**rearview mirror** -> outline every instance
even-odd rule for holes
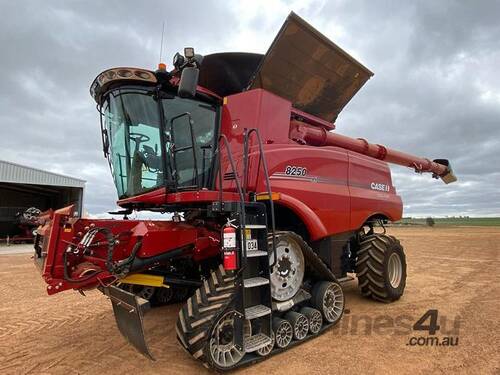
[[[199,73],[199,69],[194,67],[185,67],[182,71],[178,89],[178,96],[185,98],[194,97],[196,93],[196,89],[198,84]]]

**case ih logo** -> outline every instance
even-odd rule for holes
[[[370,185],[370,187],[372,190],[376,190],[380,191],[389,192],[390,190],[390,186],[385,184],[372,182]]]

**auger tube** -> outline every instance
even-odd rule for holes
[[[428,159],[415,156],[403,152],[388,148],[382,145],[370,143],[364,139],[360,138],[353,138],[329,131],[324,128],[312,126],[300,121],[292,120],[290,124],[290,131],[289,135],[291,139],[300,143],[316,146],[334,146],[343,148],[381,160],[391,163],[412,168],[418,173],[431,172],[435,178],[440,178],[447,184],[457,180],[447,159],[436,159],[432,161]]]

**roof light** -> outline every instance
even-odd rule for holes
[[[185,47],[184,50],[184,56],[189,59],[194,57],[195,55],[194,48],[192,47]]]

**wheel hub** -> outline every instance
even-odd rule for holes
[[[402,263],[400,258],[398,254],[396,253],[392,253],[389,258],[388,261],[388,275],[389,281],[392,287],[394,288],[398,288],[401,282],[402,276]]]
[[[227,322],[223,322],[225,323],[220,329],[219,335],[220,343],[221,346],[226,346],[232,344],[233,340],[233,325]]]
[[[276,251],[277,261],[271,272],[271,292],[272,298],[278,301],[285,301],[291,299],[299,290],[303,280],[305,267],[305,263],[300,244],[290,236],[283,235],[278,238],[276,246]],[[272,251],[270,257],[270,262],[274,260],[274,255]]]
[[[234,319],[235,313],[234,311],[230,311],[223,316],[216,324],[212,332],[209,343],[210,354],[214,363],[221,368],[228,368],[238,363],[243,357],[245,353],[243,349],[237,347],[234,341]],[[247,330],[247,323],[244,330]]]
[[[281,321],[281,322],[275,329],[275,333],[274,331],[275,336],[276,344],[279,348],[283,348],[287,347],[290,343],[292,339],[293,335],[293,329],[290,323],[286,321]]]
[[[328,322],[334,322],[338,320],[341,316],[343,312],[344,300],[343,292],[339,284],[333,283],[328,287],[325,293],[323,299],[323,311],[325,318]]]
[[[280,277],[285,280],[286,278],[292,270],[292,263],[291,263],[289,258],[285,256],[283,256],[283,257],[279,259],[277,266],[277,271]]]
[[[309,326],[310,332],[314,334],[318,333],[321,329],[322,323],[322,317],[320,312],[316,310],[314,313],[312,313],[309,319]]]

